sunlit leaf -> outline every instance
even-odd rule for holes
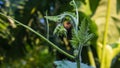
[[[81,5],[79,9],[79,10],[83,12],[87,15],[91,15],[92,13],[91,8],[90,10],[90,5],[89,0],[85,0],[85,3],[81,3]]]
[[[120,25],[120,13],[117,13],[118,8],[116,8],[116,4],[117,6],[119,5],[120,5],[120,4],[118,4],[117,4],[117,0],[111,0],[111,3],[110,12],[111,10],[109,22],[108,31],[107,43],[110,44],[111,44],[118,40],[120,36],[120,33],[118,28]],[[104,31],[105,27],[104,29],[106,18],[107,5],[107,1],[103,0],[100,1],[95,14],[92,16],[92,18],[95,22],[97,25],[98,29],[98,33],[99,37],[98,40],[99,42],[103,42],[103,35]]]

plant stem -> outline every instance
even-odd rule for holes
[[[81,56],[83,45],[79,45],[78,51],[79,49],[78,54],[76,57],[77,67],[78,68],[80,68],[81,60],[82,62]]]
[[[62,53],[70,58],[74,59],[75,57],[66,52],[58,47],[53,43],[46,38],[42,35],[37,32],[31,28],[27,26],[16,20],[12,18],[11,17],[6,15],[2,13],[0,13],[0,15],[1,15],[14,21],[18,24],[29,30],[35,34],[37,35],[48,43],[53,47],[58,50],[58,51]]]
[[[75,4],[76,16],[76,23],[75,21],[76,25],[76,29],[78,32],[78,27],[77,29],[79,21],[79,17],[78,8],[75,1],[73,0],[74,6]]]
[[[110,1],[112,0],[108,0],[107,8],[106,17],[105,29],[104,33],[103,44],[102,56],[101,63],[101,68],[106,68],[105,65],[104,61],[105,63],[105,55],[106,51],[105,53],[106,43],[107,41],[105,40],[107,40],[108,28],[110,15]]]
[[[77,16],[76,19],[76,24],[77,22],[76,26],[78,26],[79,20],[78,8],[74,0],[73,0],[74,6],[75,4],[76,16]]]
[[[93,55],[92,51],[90,47],[91,46],[87,46],[89,59],[90,61],[91,66],[93,66],[95,68],[96,68],[96,67]]]
[[[77,68],[80,68],[80,60],[78,56],[76,58]]]
[[[46,21],[47,29],[47,39],[49,39],[49,26],[48,19],[46,17]],[[46,11],[46,16],[48,16],[47,12],[49,11]]]

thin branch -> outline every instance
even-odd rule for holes
[[[76,23],[75,21],[76,25],[76,30],[78,30],[77,26],[78,28],[79,18],[78,8],[75,2],[75,0],[73,0],[74,6],[75,4],[76,16]]]
[[[46,21],[47,29],[47,39],[49,39],[49,26],[48,19],[46,17]],[[47,15],[48,11],[46,11],[46,16],[48,16],[48,13]]]
[[[18,24],[29,30],[44,40],[48,43],[53,47],[58,50],[58,51],[71,58],[74,59],[75,57],[66,52],[58,47],[53,43],[47,39],[42,35],[37,32],[31,28],[25,25],[18,21],[14,19],[9,16],[6,15],[2,13],[0,13],[0,15],[1,15],[12,20],[13,20]]]
[[[73,1],[73,2],[75,6],[76,14],[77,17],[76,20],[77,18],[76,22],[75,22],[77,27],[78,27],[79,19],[78,7],[77,6],[74,0]]]

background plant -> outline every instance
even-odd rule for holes
[[[45,22],[43,24],[44,18],[43,18],[46,14],[46,10],[48,11],[48,15],[59,15],[59,14],[64,12],[65,11],[74,11],[72,6],[69,5],[70,0],[64,0],[55,1],[55,0],[48,2],[50,1],[44,0],[34,0],[36,1],[28,0],[30,1],[22,0],[17,1],[11,0],[10,1],[4,0],[0,0],[4,3],[0,3],[1,4],[0,7],[1,7],[0,11],[3,13],[8,15],[25,24],[29,26],[42,34],[42,35],[47,36],[46,33],[46,28]],[[2,64],[9,61],[11,64],[11,60],[14,61],[12,60],[20,61],[19,59],[21,58],[25,58],[25,56],[29,53],[27,52],[32,52],[32,51],[35,47],[37,51],[37,47],[39,52],[42,52],[42,50],[39,50],[39,48],[44,47],[43,49],[52,51],[54,52],[47,52],[47,55],[51,53],[53,53],[55,57],[55,53],[53,48],[52,50],[50,49],[52,48],[48,46],[44,46],[42,45],[47,45],[49,44],[45,44],[43,40],[39,39],[35,34],[33,34],[28,30],[20,26],[15,27],[14,21],[7,19],[2,16],[0,16],[1,22],[0,21],[1,24],[0,29],[1,27],[0,34],[0,44],[1,42],[0,51],[0,55],[1,55],[0,59]],[[83,19],[86,16],[97,24],[97,27],[90,26],[90,31],[95,34],[98,35],[98,40],[97,38],[92,40],[92,43],[90,43],[95,60],[97,67],[99,67],[99,63],[101,63],[102,44],[102,41],[104,29],[103,27],[106,15],[106,7],[108,2],[104,0],[95,0],[93,3],[93,0],[80,0],[81,2],[78,10],[80,11],[79,13],[80,18],[79,20]],[[118,63],[119,65],[119,44],[119,40],[118,40],[120,36],[119,31],[119,2],[120,4],[119,0],[113,0],[115,1],[111,1],[111,5],[110,10],[111,10],[110,15],[111,13],[109,24],[108,33],[108,37],[109,41],[107,43],[106,49],[113,57],[107,60],[105,60],[108,64],[109,67],[110,65],[114,68],[119,68]],[[72,53],[70,51],[66,50],[67,49],[63,46],[60,46],[63,44],[54,38],[53,39],[53,34],[52,34],[54,29],[57,24],[50,21],[49,20],[50,34],[49,39],[55,43],[63,49],[70,53]],[[89,63],[88,58],[86,47],[84,47],[83,50],[82,57],[82,61],[85,63]],[[8,64],[10,67],[9,63],[5,63]],[[4,24],[2,23],[3,21],[4,23]],[[110,56],[108,55],[107,55],[108,57]],[[57,60],[59,58],[58,56]],[[17,62],[14,63],[17,64]],[[109,28],[112,27],[114,28]],[[96,29],[97,28],[98,28],[98,30]],[[67,57],[62,57],[65,58]],[[112,60],[112,65],[111,63]],[[96,55],[97,53],[97,57]],[[43,67],[44,68],[44,64]]]

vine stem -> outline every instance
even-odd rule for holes
[[[105,40],[107,40],[108,28],[110,16],[110,6],[111,0],[108,0],[107,8],[106,15],[106,19],[105,28],[103,40],[103,48],[102,53],[101,66],[100,68],[106,68],[105,66],[105,62],[104,64],[105,60],[105,52],[106,54],[105,50],[107,41]]]
[[[82,47],[84,46],[80,45],[79,44],[78,53],[76,57],[77,67],[77,68],[81,68],[81,65],[80,67],[81,63],[81,57]],[[76,28],[75,33],[78,37],[78,29],[79,17],[78,8],[74,0],[73,0],[74,6],[75,4],[76,16],[76,23],[75,21],[76,24],[75,30]]]
[[[74,6],[75,4],[76,16],[77,16],[76,19],[76,30],[78,30],[77,26],[78,28],[79,18],[78,8],[74,0],[73,0]]]
[[[53,43],[46,38],[42,35],[31,28],[27,26],[16,20],[11,17],[6,15],[2,13],[0,13],[0,15],[10,19],[14,21],[18,24],[29,30],[38,36],[42,39],[46,41],[48,43],[53,47],[59,51],[60,52],[72,59],[76,58],[72,55],[71,55],[63,50],[61,49]]]
[[[49,39],[49,26],[48,19],[46,17],[46,21],[47,29],[47,39]],[[48,13],[47,15],[48,11],[46,11],[46,16],[48,16]]]

